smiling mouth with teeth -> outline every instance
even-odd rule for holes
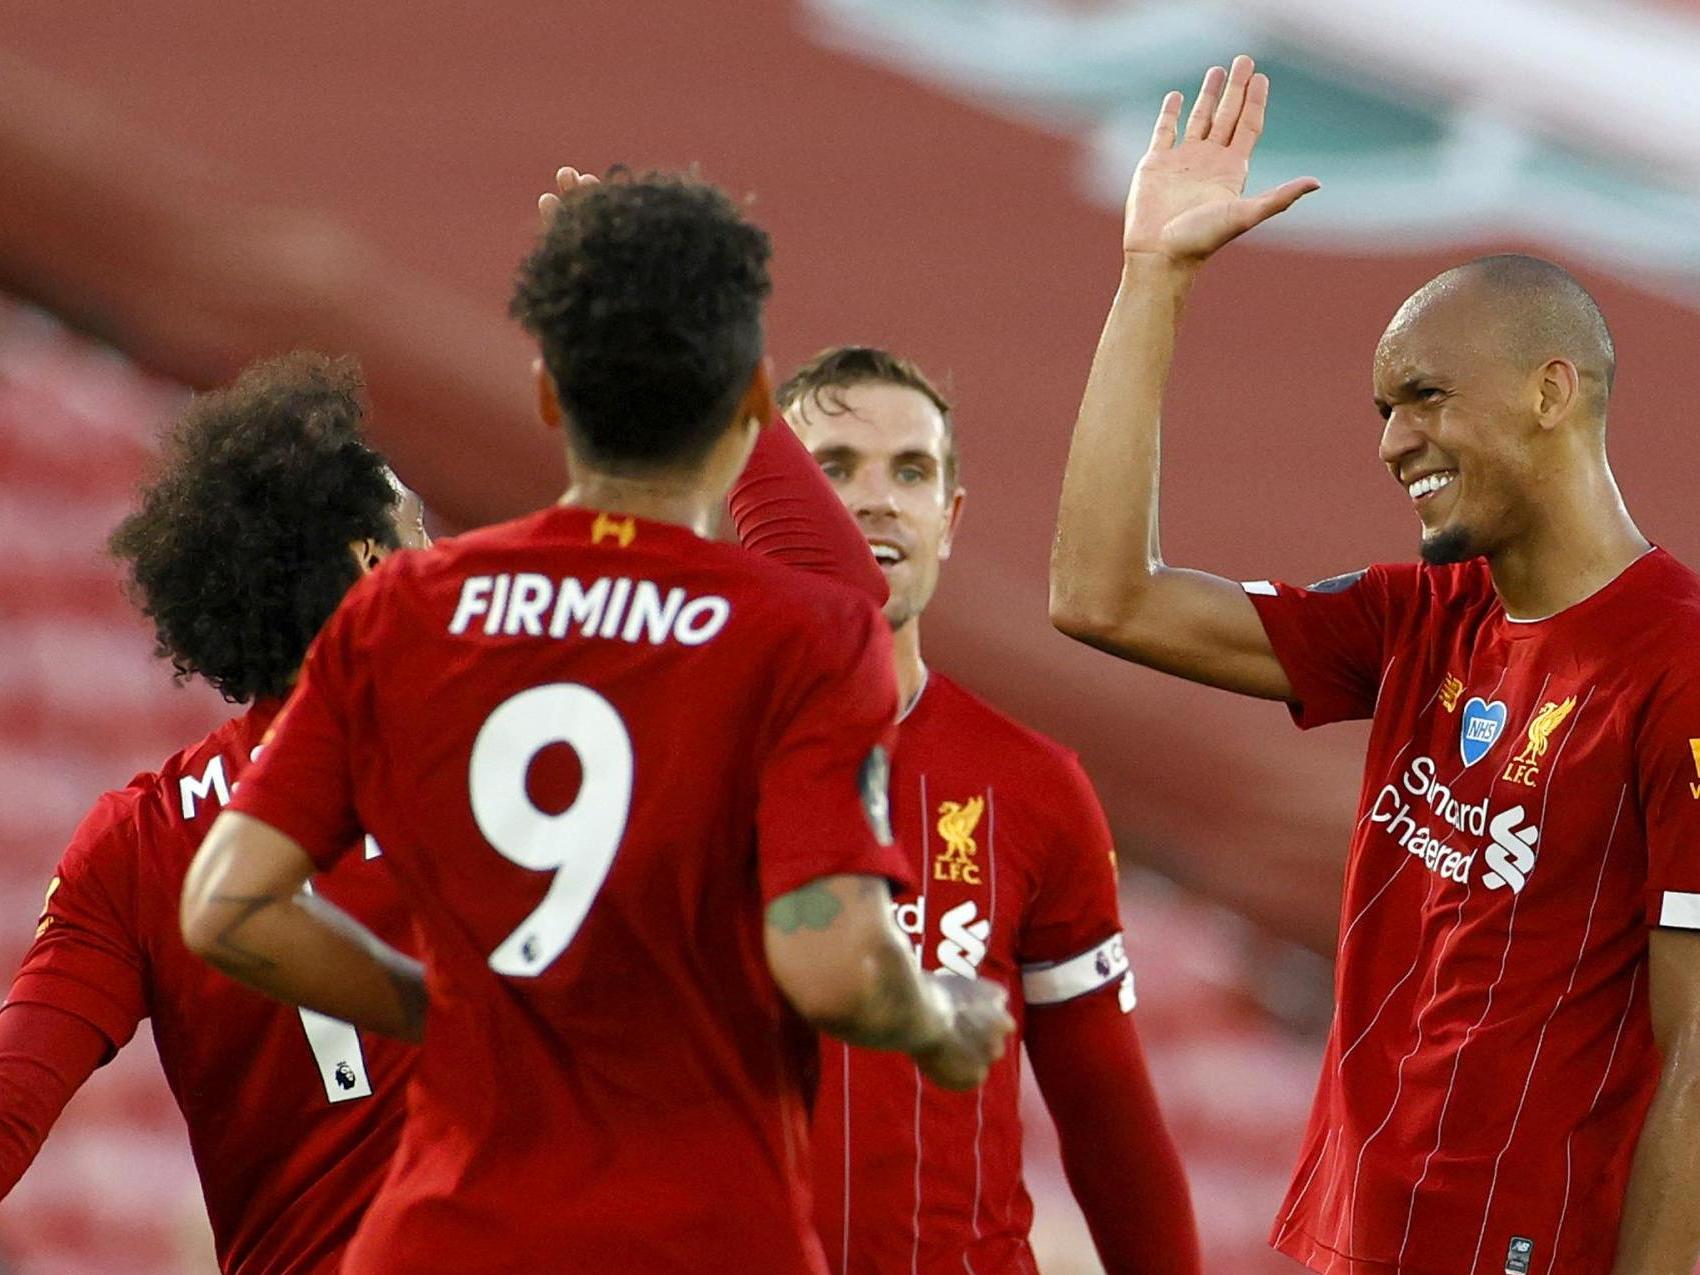
[[[1413,500],[1420,499],[1444,488],[1452,483],[1457,476],[1455,471],[1442,471],[1427,475],[1408,484],[1406,489]]]
[[[903,560],[904,555],[896,547],[883,544],[872,544],[871,550],[877,562],[882,565],[893,565]]]

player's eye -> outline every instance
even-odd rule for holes
[[[907,484],[911,484],[924,482],[928,476],[922,467],[915,465],[904,465],[897,468],[896,475],[899,480]]]
[[[843,481],[849,477],[848,467],[841,462],[829,461],[821,464],[820,469],[831,481]]]

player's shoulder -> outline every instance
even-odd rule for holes
[[[228,754],[241,717],[223,723],[201,739],[170,756],[155,769],[137,773],[123,787],[106,791],[95,800],[74,831],[65,856],[67,863],[106,863],[117,857],[127,860],[142,852],[162,853],[182,837],[176,834],[183,820],[174,813],[182,810],[187,800],[192,806],[199,791],[226,798],[233,779]],[[185,798],[185,784],[191,792]]]
[[[143,772],[135,777],[124,788],[110,790],[101,794],[81,819],[72,835],[65,854],[66,863],[102,861],[115,854],[131,855],[144,840],[140,825],[150,796],[156,786],[158,777],[155,772]]]
[[[917,724],[925,727],[928,734],[944,734],[984,755],[997,757],[1010,771],[1039,780],[1070,778],[1081,773],[1078,758],[1072,750],[993,705],[958,682],[937,671],[929,670],[927,685],[913,715]]]
[[[1599,631],[1610,645],[1610,658],[1633,680],[1688,702],[1700,693],[1700,665],[1692,657],[1700,645],[1700,575],[1663,549],[1655,549],[1633,564],[1618,581],[1623,587],[1605,594],[1610,606],[1598,620]]]
[[[206,735],[170,756],[156,770],[136,775],[121,793],[107,795],[129,809],[129,819],[147,846],[162,848],[177,839],[195,845],[225,804],[277,707],[270,702],[222,722]]]
[[[1627,570],[1635,574],[1631,582],[1637,593],[1655,604],[1660,612],[1660,625],[1651,627],[1663,629],[1667,635],[1679,638],[1691,651],[1693,638],[1700,635],[1700,574],[1663,548],[1655,547]]]
[[[1421,562],[1379,562],[1353,572],[1323,580],[1308,587],[1314,592],[1343,593],[1363,587],[1379,598],[1378,609],[1391,616],[1402,615],[1417,620],[1453,621],[1474,613],[1486,613],[1499,604],[1487,560],[1478,558],[1458,563],[1432,565]]]
[[[1429,602],[1443,608],[1491,603],[1497,599],[1490,570],[1485,558],[1475,558],[1463,562],[1435,565],[1419,562],[1378,563],[1368,569],[1379,585],[1391,595],[1400,595]]]

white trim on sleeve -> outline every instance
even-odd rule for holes
[[[1663,895],[1659,926],[1672,927],[1700,930],[1700,893],[1667,891]]]
[[[1268,580],[1242,582],[1241,587],[1247,595],[1278,596],[1277,586]]]
[[[1130,974],[1130,963],[1126,953],[1123,935],[1118,933],[1102,943],[1073,957],[1061,961],[1022,967],[1022,985],[1025,1002],[1030,1006],[1059,1004],[1096,991]]]

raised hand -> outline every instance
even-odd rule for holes
[[[1134,175],[1124,216],[1124,253],[1162,255],[1178,262],[1198,263],[1236,237],[1287,208],[1321,184],[1312,178],[1297,178],[1254,197],[1243,196],[1250,158],[1263,128],[1269,90],[1268,76],[1255,72],[1250,56],[1237,56],[1229,70],[1213,66],[1206,74],[1178,145],[1176,141],[1183,96],[1173,91],[1164,98],[1149,147]]]
[[[589,173],[582,173],[574,167],[563,167],[557,170],[556,177],[557,192],[545,192],[538,200],[538,207],[542,225],[546,228],[550,225],[561,204],[561,196],[568,195],[579,188],[599,183],[599,178]]]

